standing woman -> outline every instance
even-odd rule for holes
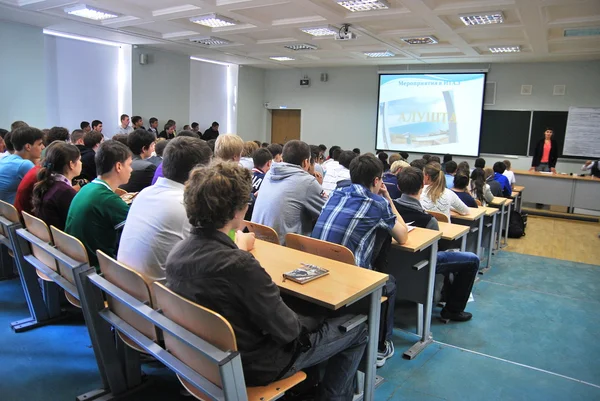
[[[75,145],[57,141],[52,143],[47,149],[46,155],[42,167],[38,173],[37,178],[38,180],[34,187],[32,201],[34,214],[45,222],[49,226],[53,225],[60,230],[64,231],[68,212],[72,200],[76,193],[75,189],[72,186],[72,179],[81,173],[82,166],[80,153],[78,149]]]
[[[547,127],[544,134],[545,138],[539,141],[536,145],[530,170],[531,171],[549,172],[556,173],[555,167],[558,159],[558,146],[556,141],[552,139],[553,133],[553,129]]]

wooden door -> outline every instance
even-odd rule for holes
[[[290,140],[300,140],[301,110],[290,110],[284,109],[282,110],[272,110],[271,143],[277,143],[284,144]]]

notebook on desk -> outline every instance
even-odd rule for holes
[[[321,268],[315,265],[309,264],[301,263],[301,267],[291,271],[283,274],[284,280],[288,279],[295,282],[300,284],[304,284],[329,274],[329,272],[327,269]]]

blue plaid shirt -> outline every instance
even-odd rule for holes
[[[390,205],[385,198],[375,194],[360,184],[353,184],[347,187],[339,188],[332,192],[319,217],[312,233],[312,237],[346,246],[354,253],[356,265],[367,268],[371,267],[376,234],[378,227],[391,231],[395,225],[396,219]]]

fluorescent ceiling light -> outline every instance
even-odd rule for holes
[[[339,33],[339,29],[334,27],[330,25],[327,25],[327,26],[304,28],[299,29],[301,30],[301,31],[313,36],[317,37],[328,36],[333,36]]]
[[[67,7],[64,10],[65,13],[83,18],[99,21],[118,17],[117,14],[106,11],[101,10],[87,6],[84,4],[78,4],[78,5]]]
[[[296,59],[285,56],[275,56],[273,57],[269,57],[270,59],[278,61],[292,61]]]
[[[217,14],[210,14],[191,18],[190,19],[191,22],[213,28],[217,28],[222,27],[237,25],[237,21]]]
[[[50,36],[62,37],[64,38],[76,40],[93,43],[101,44],[110,46],[119,47],[123,46],[123,44],[115,42],[107,41],[99,39],[92,38],[75,35],[46,29],[43,29],[43,33]]]
[[[352,12],[370,11],[377,10],[389,9],[390,6],[388,2],[384,0],[357,0],[353,1],[337,1],[338,4]]]
[[[416,37],[402,38],[402,40],[408,44],[413,45],[423,45],[434,44],[438,43],[438,39],[434,36],[425,36],[423,37]]]
[[[285,45],[284,47],[291,50],[295,51],[308,50],[315,50],[319,48],[315,45],[303,43],[305,44],[295,44]]]
[[[490,52],[493,53],[514,53],[522,51],[520,46],[498,46],[496,47],[489,47]]]
[[[196,61],[208,63],[222,65],[226,66],[230,66],[230,63],[222,62],[219,61],[206,59],[195,57],[191,56],[190,59]]]
[[[210,37],[193,38],[189,39],[189,40],[196,43],[207,46],[220,46],[229,45],[234,43],[228,40],[216,37]]]
[[[600,27],[589,27],[585,28],[577,28],[565,29],[564,32],[564,37],[579,37],[592,36],[596,36],[600,35]]]
[[[463,23],[468,26],[479,25],[499,24],[504,22],[504,17],[503,12],[499,11],[497,12],[493,12],[482,14],[468,14],[458,15]]]
[[[373,52],[364,52],[364,55],[370,58],[376,58],[389,57],[393,57],[396,55],[395,54],[389,51],[377,51]]]

